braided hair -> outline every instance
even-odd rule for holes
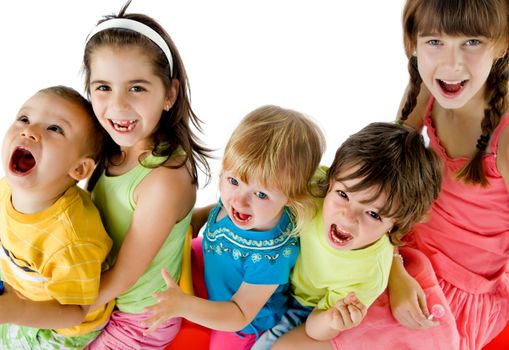
[[[404,40],[406,53],[409,58],[408,68],[410,79],[406,99],[401,112],[400,121],[404,122],[415,107],[422,82],[417,66],[417,58],[413,54],[418,33],[423,32],[433,32],[446,33],[451,35],[482,36],[489,38],[493,42],[506,44],[509,36],[509,27],[508,22],[509,14],[508,5],[505,0],[407,0],[403,13]],[[507,107],[507,97],[509,78],[509,57],[506,52],[503,57],[499,58],[494,62],[485,84],[485,99],[487,107],[484,111],[484,117],[480,124],[482,132],[476,143],[477,152],[461,170],[456,174],[457,178],[467,183],[479,184],[484,187],[489,184],[483,170],[482,158],[493,132],[499,123]]]

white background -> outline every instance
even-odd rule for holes
[[[325,131],[328,149],[321,163],[330,164],[337,148],[346,137],[371,121],[388,121],[394,119],[408,78],[402,40],[401,16],[404,0],[367,0],[363,1],[323,0],[213,0],[182,0],[176,1],[134,0],[128,11],[145,13],[159,21],[172,37],[180,52],[189,76],[194,110],[204,122],[204,133],[201,137],[205,144],[216,150],[217,159],[211,160],[215,180],[223,148],[231,132],[245,114],[262,104],[275,104],[300,111],[312,117]],[[0,130],[2,137],[22,103],[40,88],[60,84],[69,85],[83,93],[83,81],[80,73],[84,40],[97,21],[104,15],[118,12],[124,1],[100,0],[65,1],[61,0],[18,0],[2,2],[0,28],[1,49],[0,60],[0,100],[2,111]],[[197,206],[215,201],[217,194],[217,181],[199,190]]]

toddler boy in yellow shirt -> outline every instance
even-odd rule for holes
[[[31,349],[81,349],[97,336],[112,310],[112,304],[89,313],[88,306],[96,302],[103,263],[111,247],[112,243],[102,224],[100,216],[87,193],[77,186],[78,181],[88,178],[100,157],[104,140],[104,131],[97,122],[89,102],[73,89],[62,86],[54,86],[39,91],[24,103],[5,135],[2,150],[2,160],[6,176],[0,182],[0,270],[5,289],[0,298],[0,348]]]

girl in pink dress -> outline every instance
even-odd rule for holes
[[[400,118],[401,122],[423,130],[430,140],[430,146],[444,159],[444,177],[441,194],[435,202],[429,215],[429,220],[414,227],[411,241],[400,252],[404,258],[395,257],[389,282],[388,293],[382,295],[370,309],[362,325],[339,335],[331,344],[338,349],[375,349],[388,344],[394,349],[481,349],[503,329],[509,318],[509,193],[509,117],[507,100],[509,71],[508,43],[509,39],[507,0],[407,0],[403,14],[404,38],[406,53],[409,58],[410,81]],[[432,305],[441,305],[446,313],[440,318],[430,316]]]

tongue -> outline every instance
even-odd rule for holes
[[[448,84],[444,82],[442,84],[443,87],[447,92],[454,93],[458,92],[461,88],[461,82],[454,84]]]
[[[249,214],[242,214],[238,212],[237,213],[237,217],[238,215],[239,219],[243,220],[247,220],[250,216]]]
[[[338,231],[336,224],[332,224],[332,228],[333,232],[334,235],[341,240],[345,240],[351,237],[351,235],[347,234],[343,234],[342,232]]]
[[[13,165],[15,171],[22,173],[24,173],[30,170],[34,167],[36,163],[34,158],[30,152],[23,150],[17,150],[15,153]]]

